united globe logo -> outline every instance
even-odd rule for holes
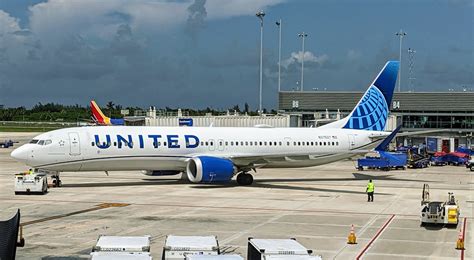
[[[388,115],[388,106],[385,98],[378,88],[372,85],[366,93],[359,104],[354,110],[351,116],[346,124],[343,128],[380,131],[384,130],[386,122]]]

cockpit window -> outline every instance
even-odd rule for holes
[[[28,143],[33,144],[39,143],[37,142],[40,140],[35,139],[33,139]]]
[[[52,143],[52,140],[45,140],[44,145],[48,145]]]
[[[38,143],[38,145],[44,145],[44,140],[40,140]]]

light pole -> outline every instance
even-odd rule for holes
[[[304,87],[304,62],[305,48],[304,50],[305,38],[309,35],[303,32],[297,35],[302,38],[302,49],[301,66],[301,86],[300,91],[303,91]]]
[[[256,13],[256,15],[260,20],[260,65],[259,92],[259,114],[262,114],[262,80],[263,60],[263,18],[265,15],[266,14],[262,11],[260,11]]]
[[[414,76],[414,57],[416,52],[414,49],[410,48],[408,48],[409,69],[409,78],[408,76],[409,84],[409,90],[413,90],[414,92],[414,80],[416,79]]]
[[[278,25],[279,33],[279,53],[278,70],[278,92],[282,91],[281,90],[281,45],[282,27],[282,21],[280,18],[279,21],[276,22],[277,27]]]
[[[401,79],[402,61],[402,41],[403,37],[407,35],[407,34],[400,29],[400,31],[395,34],[395,35],[399,37],[400,41],[399,48],[399,63],[400,61],[398,76],[398,92],[401,92]]]

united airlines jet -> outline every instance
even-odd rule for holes
[[[325,164],[348,158],[366,152],[380,144],[383,139],[393,138],[394,133],[384,132],[399,67],[399,61],[388,61],[351,113],[345,118],[318,128],[280,128],[264,127],[242,128],[192,127],[107,126],[95,126],[60,129],[38,135],[29,143],[18,148],[11,153],[12,157],[34,168],[51,172],[59,182],[59,172],[102,171],[125,171],[140,170],[147,175],[182,174],[194,183],[230,182],[235,175],[238,185],[250,185],[254,179],[249,172],[261,168],[307,167]]]

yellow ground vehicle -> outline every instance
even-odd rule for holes
[[[453,225],[457,225],[459,221],[460,209],[457,202],[452,192],[448,192],[448,200],[443,202],[441,201],[430,201],[429,185],[424,183],[423,190],[421,206],[421,224],[423,225],[428,223],[433,224]]]

